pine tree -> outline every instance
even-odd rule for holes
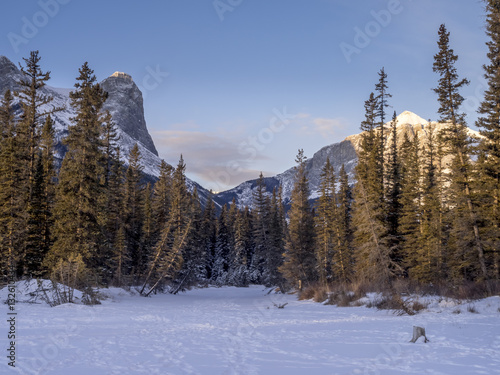
[[[24,196],[19,191],[19,186],[23,177],[23,165],[20,159],[22,145],[17,136],[17,125],[14,119],[13,98],[10,90],[6,90],[0,105],[0,218],[0,270],[2,277],[6,278],[9,273],[9,265],[17,267],[24,253],[24,243],[26,216]]]
[[[42,258],[45,245],[42,240],[46,237],[40,233],[41,228],[46,226],[43,222],[44,215],[42,205],[43,198],[41,195],[44,189],[43,174],[42,167],[37,159],[40,154],[39,146],[42,126],[47,116],[63,109],[49,106],[53,98],[42,93],[42,89],[50,78],[50,72],[42,72],[40,65],[40,57],[38,51],[31,51],[29,58],[23,58],[26,66],[19,65],[23,77],[17,82],[21,89],[15,95],[19,98],[22,109],[21,120],[16,127],[16,137],[20,146],[18,156],[23,173],[18,180],[18,191],[24,202],[24,208],[26,221],[22,226],[26,229],[26,233],[23,237],[25,242],[20,247],[24,253],[19,261],[23,273],[30,274],[37,272]],[[33,196],[35,189],[38,196]]]
[[[355,269],[358,279],[369,282],[374,282],[380,284],[389,284],[397,266],[391,259],[391,250],[387,240],[387,225],[384,212],[385,206],[384,202],[383,179],[380,175],[384,171],[380,166],[380,142],[377,142],[376,125],[377,100],[376,102],[373,92],[365,103],[365,119],[361,125],[362,135],[357,165],[355,170],[357,182],[354,189],[353,225],[355,229],[354,234]]]
[[[103,251],[104,282],[112,281],[117,286],[122,286],[124,278],[127,274],[126,269],[130,263],[130,257],[127,251],[125,221],[124,208],[125,187],[124,183],[125,179],[125,169],[123,163],[120,159],[120,149],[116,148],[114,155],[114,159],[111,164],[111,170],[108,178],[107,197],[105,204],[106,220],[105,228],[106,234],[106,245]]]
[[[266,263],[266,258],[270,251],[270,241],[269,237],[270,223],[270,202],[266,192],[266,187],[263,175],[264,174],[260,173],[256,189],[253,194],[254,220],[254,237],[255,247],[251,262],[251,269],[250,278],[253,283],[262,283],[267,284],[269,280],[263,280],[267,270]]]
[[[217,285],[227,285],[229,274],[229,267],[232,263],[231,255],[230,238],[229,229],[227,226],[226,216],[228,215],[228,210],[226,205],[224,205],[217,221],[217,231],[215,247],[215,255],[214,264],[212,272],[212,282]]]
[[[453,216],[453,228],[451,234],[455,237],[451,242],[457,257],[464,258],[464,262],[460,268],[467,273],[469,277],[487,279],[488,275],[485,261],[483,244],[480,236],[478,222],[473,194],[471,190],[471,163],[469,157],[471,150],[471,140],[467,133],[465,125],[465,115],[459,112],[460,107],[464,100],[458,91],[470,82],[465,78],[460,80],[455,65],[458,57],[449,46],[449,33],[443,23],[438,30],[439,39],[438,43],[439,51],[434,57],[433,71],[440,75],[438,87],[433,90],[438,96],[440,120],[449,124],[443,131],[442,137],[448,146],[448,153],[453,156],[451,166],[449,194],[452,198]],[[474,248],[477,253],[474,258],[470,253],[469,248]],[[469,271],[464,270],[469,267]]]
[[[401,191],[402,187],[401,176],[401,163],[398,149],[397,128],[397,123],[396,112],[394,112],[391,124],[391,135],[387,165],[385,181],[385,203],[386,205],[385,209],[388,233],[388,239],[391,252],[391,259],[397,264],[402,265],[403,261],[403,256],[401,250],[401,245],[402,237],[400,231],[400,219],[402,214],[401,201]]]
[[[50,72],[44,72],[41,70],[40,63],[41,58],[38,51],[31,51],[29,58],[22,58],[27,66],[20,65],[22,77],[18,83],[22,90],[15,94],[19,97],[22,107],[23,112],[19,131],[25,138],[26,161],[27,163],[26,168],[27,174],[29,195],[34,184],[34,177],[36,166],[36,158],[40,134],[40,128],[45,117],[65,108],[54,107],[47,109],[53,99],[51,96],[42,94],[41,90],[50,78]]]
[[[123,210],[125,217],[125,226],[127,253],[131,256],[131,261],[129,273],[139,279],[144,271],[146,260],[146,255],[143,251],[142,243],[143,237],[143,218],[144,208],[143,204],[144,192],[144,185],[142,181],[142,173],[143,169],[142,162],[142,156],[136,143],[131,150],[128,157],[128,166],[125,176],[125,185]]]
[[[233,263],[230,268],[232,269],[229,279],[229,283],[239,287],[248,286],[249,280],[249,261],[248,254],[253,246],[252,235],[252,230],[249,210],[247,206],[244,211],[238,211],[236,222],[235,237],[234,252]]]
[[[66,260],[73,256],[81,256],[87,267],[95,270],[100,263],[100,255],[104,237],[102,224],[99,219],[102,211],[101,202],[102,202],[104,169],[102,164],[103,156],[101,145],[101,130],[103,119],[101,110],[107,95],[96,81],[96,78],[86,62],[79,70],[80,74],[75,85],[75,90],[70,93],[71,103],[77,114],[68,130],[68,135],[63,141],[67,149],[59,174],[59,182],[57,187],[54,211],[54,243],[46,258],[46,265],[50,268],[55,267],[59,260]]]
[[[422,175],[422,170],[421,166],[422,160],[420,153],[420,142],[417,135],[412,129],[407,131],[403,134],[403,139],[400,150],[401,160],[401,205],[400,232],[402,236],[401,250],[405,260],[404,270],[406,274],[408,269],[415,266],[415,250],[421,245],[419,242],[421,238],[421,217],[422,189],[421,185]]]
[[[171,206],[172,184],[174,168],[162,160],[160,166],[160,173],[159,178],[154,185],[152,201],[152,214],[154,222],[153,225],[153,237],[152,242],[155,243],[158,241],[161,231],[168,221],[170,216]]]
[[[300,288],[313,282],[317,279],[315,251],[315,239],[314,216],[309,201],[309,189],[306,168],[306,158],[304,155],[303,150],[299,150],[296,160],[297,164],[295,176],[295,182],[291,197],[292,204],[289,213],[289,235],[285,247],[284,262],[280,269],[281,273],[292,286]]]
[[[284,225],[285,221],[284,214],[284,210],[282,200],[282,195],[281,184],[277,193],[275,188],[273,191],[270,207],[269,247],[269,251],[266,258],[266,286],[277,286],[283,288],[284,280],[279,270],[283,262],[283,254],[285,250],[284,235]]]
[[[352,216],[352,207],[351,209],[352,195],[351,188],[349,184],[349,179],[343,164],[342,165],[339,174],[339,180],[338,205],[336,221],[337,235],[337,243],[333,258],[332,271],[338,280],[344,283],[352,282],[353,272],[353,252],[352,243],[353,239]]]
[[[375,107],[375,116],[379,139],[376,149],[377,155],[377,161],[375,165],[376,169],[377,182],[379,185],[380,195],[381,193],[380,199],[385,200],[385,190],[386,184],[385,180],[386,176],[385,171],[385,158],[386,142],[387,142],[385,133],[386,113],[386,108],[390,107],[387,100],[393,96],[388,91],[387,75],[383,67],[378,73],[379,79],[375,86],[375,90],[376,94],[375,99],[376,102]],[[390,227],[390,223],[386,224]]]
[[[206,280],[211,280],[213,277],[213,270],[215,259],[216,231],[217,231],[216,224],[216,211],[212,196],[212,192],[210,192],[203,212],[201,232],[202,241],[205,249],[203,251],[204,255],[205,277]]]
[[[500,73],[498,69],[500,62],[500,2],[496,0],[487,0],[486,5],[487,16],[486,23],[486,32],[490,40],[487,42],[489,63],[483,66],[485,72],[484,76],[488,84],[483,100],[478,111],[480,116],[476,124],[480,130],[481,134],[486,139],[481,143],[482,161],[478,163],[481,168],[479,177],[481,181],[482,199],[481,205],[485,222],[484,229],[484,241],[488,247],[486,251],[491,253],[492,273],[492,278],[498,280],[500,276],[500,177],[500,108],[499,104],[500,92]]]
[[[320,197],[316,209],[316,253],[318,272],[320,282],[325,285],[332,282],[335,276],[332,269],[333,255],[336,249],[335,248],[338,243],[338,230],[336,226],[338,217],[336,193],[336,179],[333,167],[328,157],[327,161],[322,169],[319,190]]]
[[[51,229],[53,224],[52,213],[54,201],[55,189],[55,175],[53,149],[54,145],[54,131],[53,127],[54,123],[49,114],[44,124],[41,134],[38,146],[38,151],[36,157],[36,165],[33,178],[33,185],[31,189],[31,197],[28,207],[28,215],[26,239],[26,249],[24,267],[25,271],[28,275],[37,276],[43,276],[42,263],[52,244]]]

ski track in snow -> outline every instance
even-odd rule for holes
[[[473,303],[479,314],[467,312],[467,303],[457,306],[455,302],[431,298],[428,310],[414,316],[396,316],[391,312],[359,307],[340,308],[307,301],[297,301],[295,295],[267,294],[264,287],[252,286],[248,288],[229,287],[197,289],[176,295],[156,295],[147,299],[115,288],[104,291],[110,297],[100,305],[92,307],[75,304],[65,304],[52,308],[44,304],[17,303],[17,356],[15,369],[9,368],[4,354],[0,366],[0,374],[108,375],[129,374],[410,374],[500,374],[500,297],[493,297]],[[425,326],[430,343],[424,343],[421,338],[414,344],[410,343],[413,325]],[[2,323],[0,341],[3,354],[8,347],[6,326]],[[0,301],[6,300],[6,289],[0,290]],[[274,304],[289,303],[279,310]],[[2,304],[6,318],[7,306]],[[461,309],[460,315],[452,312]]]

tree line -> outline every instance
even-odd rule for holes
[[[0,244],[2,277],[6,277],[10,266],[14,266],[19,277],[50,277],[57,280],[72,280],[82,285],[137,285],[144,296],[164,288],[174,293],[194,285],[207,284],[246,286],[252,283],[299,289],[306,285],[361,282],[387,288],[397,279],[407,279],[423,284],[476,282],[489,290],[500,275],[500,73],[500,1],[489,0],[487,4],[488,64],[484,66],[488,87],[480,107],[477,123],[482,138],[473,138],[468,131],[465,115],[460,109],[464,99],[459,92],[469,81],[460,77],[455,66],[458,57],[450,46],[450,34],[442,24],[438,32],[438,48],[432,69],[439,76],[435,91],[439,105],[439,121],[446,126],[438,129],[429,121],[424,142],[409,130],[398,136],[395,112],[387,128],[391,95],[385,70],[381,69],[374,89],[364,104],[365,113],[354,181],[350,181],[344,167],[335,172],[329,159],[322,169],[318,201],[311,203],[304,152],[299,149],[290,209],[286,214],[280,188],[268,193],[262,173],[256,183],[252,207],[239,208],[235,201],[219,208],[211,198],[202,207],[196,189],[190,192],[186,186],[185,165],[182,155],[175,168],[162,161],[159,179],[153,184],[144,179],[140,152],[136,144],[123,163],[115,126],[109,113],[101,111],[107,97],[87,63],[80,68],[70,99],[76,114],[62,143],[67,150],[59,168],[54,163],[55,136],[53,114],[62,109],[51,105],[52,98],[43,91],[51,72],[42,72],[38,50],[25,59],[18,92],[6,91],[0,104]],[[16,96],[21,110],[14,105]]]

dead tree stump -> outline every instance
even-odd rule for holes
[[[416,326],[413,326],[413,336],[410,342],[415,343],[418,339],[419,338],[423,336],[425,340],[424,342],[426,343],[429,341],[426,336],[425,332],[425,328],[420,327]]]

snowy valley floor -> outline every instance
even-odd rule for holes
[[[7,297],[6,288],[0,291],[3,313],[0,342],[2,353],[0,374],[102,375],[109,374],[307,374],[500,374],[500,296],[471,303],[479,313],[469,313],[467,303],[459,305],[452,301],[432,298],[428,309],[415,316],[396,316],[391,312],[359,307],[334,307],[308,301],[296,301],[296,295],[267,294],[263,287],[254,286],[247,288],[215,288],[197,289],[177,295],[157,295],[145,298],[117,289],[107,289],[108,299],[93,307],[75,304],[65,304],[52,308],[44,304],[16,303],[17,314],[16,369],[7,366],[7,305],[2,304]],[[414,344],[410,343],[413,325],[425,327],[430,342],[424,343],[422,338]],[[285,303],[281,310],[275,306]]]

